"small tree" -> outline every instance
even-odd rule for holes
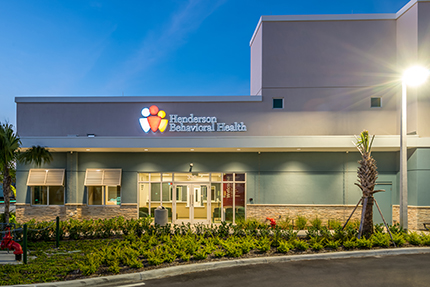
[[[365,236],[369,237],[373,232],[373,209],[374,199],[373,194],[382,190],[374,190],[378,176],[376,162],[371,155],[371,149],[374,138],[374,135],[371,139],[367,130],[364,130],[357,139],[357,143],[355,144],[357,148],[361,154],[362,158],[358,163],[360,164],[357,171],[358,183],[354,183],[362,190],[363,195],[362,199],[363,203],[362,212],[362,220],[360,225],[362,228],[362,232]]]
[[[30,163],[34,162],[37,166],[41,166],[44,163],[48,163],[52,161],[52,156],[48,150],[39,146],[35,146],[22,153],[20,152],[21,142],[17,134],[13,130],[13,125],[6,123],[0,123],[0,169],[3,179],[3,187],[5,207],[4,213],[5,223],[9,223],[10,209],[10,199],[12,179],[11,169],[12,171],[17,161],[26,163]]]

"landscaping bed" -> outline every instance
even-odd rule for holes
[[[130,273],[177,265],[268,256],[294,255],[333,252],[377,248],[397,247],[418,246],[430,246],[430,235],[414,232],[406,233],[397,226],[391,226],[394,242],[392,242],[388,233],[383,232],[380,226],[376,226],[373,237],[357,239],[358,222],[354,222],[346,226],[343,230],[339,223],[331,222],[331,230],[316,220],[306,227],[306,235],[299,236],[297,230],[284,222],[275,228],[254,220],[247,220],[234,225],[225,223],[210,226],[198,225],[180,225],[160,227],[152,225],[149,219],[142,219],[129,221],[120,218],[111,220],[86,222],[62,222],[62,238],[59,249],[55,248],[55,235],[48,223],[35,224],[35,227],[48,226],[44,230],[33,228],[33,233],[28,236],[32,238],[28,246],[30,255],[37,257],[26,264],[14,265],[0,265],[0,285],[24,284],[81,279],[91,277]],[[98,233],[94,226],[98,226]]]

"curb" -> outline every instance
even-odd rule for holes
[[[49,283],[18,285],[9,285],[4,287],[20,286],[21,287],[69,287],[96,286],[102,284],[113,284],[118,283],[122,284],[143,283],[144,280],[158,279],[190,273],[206,271],[232,267],[271,263],[279,263],[295,261],[316,260],[322,260],[356,258],[362,258],[380,256],[410,255],[415,254],[430,254],[430,247],[414,247],[412,248],[387,249],[356,251],[349,251],[315,254],[263,257],[223,261],[219,261],[206,263],[200,263],[176,266],[128,274],[116,275],[101,277],[69,281],[64,281]]]

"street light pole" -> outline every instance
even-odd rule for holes
[[[407,132],[406,134],[407,126],[407,85],[405,81],[402,81],[402,89],[401,112],[400,140],[400,226],[407,230],[408,226],[408,197],[407,174]]]
[[[422,84],[426,81],[430,74],[429,70],[423,67],[418,66],[414,66],[405,71],[402,81],[402,90],[401,113],[400,140],[400,194],[399,198],[400,212],[400,226],[404,229],[408,230],[408,197],[407,174],[407,86],[418,86]]]

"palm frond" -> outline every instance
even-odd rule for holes
[[[27,164],[34,163],[39,167],[43,164],[46,163],[50,163],[53,159],[52,154],[46,148],[39,146],[32,146],[32,147],[25,151],[20,154],[19,159],[21,161]]]

